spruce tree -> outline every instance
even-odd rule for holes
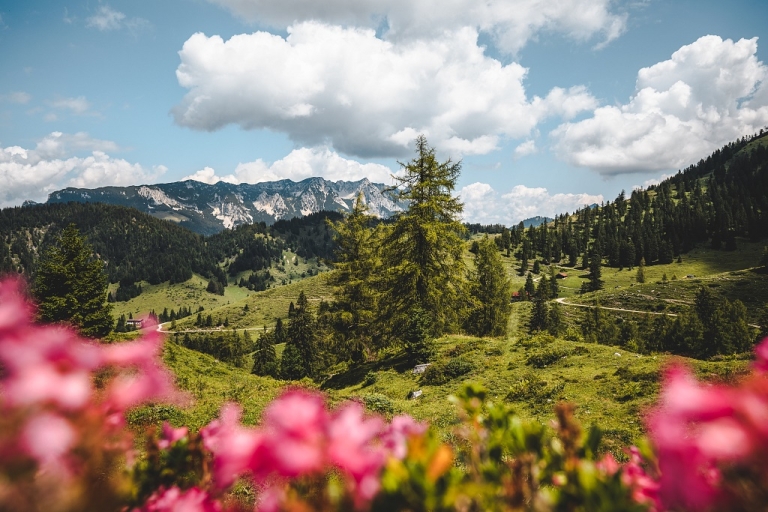
[[[369,214],[361,191],[356,200],[351,213],[341,221],[328,224],[335,233],[334,240],[338,246],[335,270],[331,275],[330,281],[334,287],[334,299],[330,309],[331,325],[336,333],[337,347],[336,352],[349,356],[355,361],[362,360],[367,348],[370,348],[375,332],[372,326],[378,311],[378,294],[375,289],[374,276],[380,266],[377,236],[369,226],[372,218]]]
[[[535,284],[533,280],[532,273],[529,272],[527,276],[526,281],[524,286],[525,296],[525,300],[529,300],[534,297],[536,291]]]
[[[636,282],[640,284],[645,283],[646,278],[645,277],[645,259],[641,257],[640,263],[637,270],[636,277]]]
[[[107,282],[103,261],[93,256],[93,250],[74,225],[70,224],[61,234],[57,241],[45,251],[41,257],[34,284],[33,293],[38,304],[38,312],[40,320],[46,322],[68,322],[77,328],[83,336],[98,337],[106,335],[112,330],[113,324],[111,313],[112,305],[106,303],[107,295]]]
[[[423,310],[429,322],[429,332],[434,336],[456,329],[459,324],[461,306],[465,303],[466,271],[462,255],[464,226],[459,218],[464,206],[453,194],[461,167],[460,163],[450,161],[438,162],[434,148],[429,147],[425,136],[419,136],[416,141],[416,157],[406,164],[402,164],[403,174],[394,178],[398,183],[399,198],[409,203],[408,210],[397,217],[394,223],[384,236],[382,250],[385,273],[382,285],[383,296],[381,301],[385,326],[394,337],[400,336],[412,310],[419,308]]]
[[[602,273],[601,268],[601,257],[598,252],[594,251],[590,256],[589,267],[590,272],[589,277],[589,284],[590,291],[597,291],[602,289],[604,284],[601,278]]]
[[[277,377],[278,370],[277,359],[274,343],[273,333],[267,332],[262,332],[257,340],[255,350],[253,354],[253,365],[251,373],[262,376],[266,376]]]
[[[533,300],[533,306],[529,323],[529,331],[532,333],[547,330],[549,326],[549,310],[546,299],[536,295]]]
[[[435,349],[434,345],[434,341],[429,332],[429,322],[423,310],[417,308],[411,311],[411,316],[408,320],[402,336],[404,349],[411,364],[427,363],[434,354]]]
[[[511,295],[511,283],[506,274],[502,260],[495,243],[489,238],[485,237],[478,244],[478,250],[475,256],[475,269],[470,278],[470,293],[475,305],[468,317],[467,332],[479,336],[500,336],[505,335],[511,307],[510,299]]]
[[[281,366],[282,377],[290,379],[298,379],[309,376],[313,377],[318,369],[318,349],[314,321],[305,293],[301,291],[294,308],[293,315],[290,320],[287,332],[287,339]]]

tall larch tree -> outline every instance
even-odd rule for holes
[[[383,239],[382,252],[384,270],[382,308],[385,328],[396,337],[400,337],[412,310],[420,308],[429,320],[429,333],[434,336],[459,329],[461,307],[466,303],[466,268],[462,257],[464,228],[460,220],[464,205],[453,194],[462,164],[450,160],[439,162],[424,136],[416,138],[416,157],[406,164],[401,164],[403,173],[396,177],[400,199],[409,202],[409,210],[399,215]]]
[[[41,321],[48,322],[68,322],[77,328],[85,337],[100,337],[111,332],[114,323],[111,313],[112,306],[107,303],[107,279],[103,262],[93,254],[92,248],[74,225],[70,224],[61,234],[56,242],[45,250],[40,260],[33,289],[33,293],[38,305],[38,314]]]

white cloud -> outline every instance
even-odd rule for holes
[[[386,166],[373,163],[362,163],[349,159],[345,159],[327,147],[316,147],[314,148],[302,148],[294,150],[284,158],[269,164],[260,159],[252,162],[238,164],[233,174],[222,176],[216,175],[214,169],[207,167],[183,178],[182,181],[190,179],[210,184],[214,184],[220,181],[237,184],[242,183],[255,183],[285,179],[299,181],[311,177],[319,176],[334,181],[342,180],[347,181],[355,181],[366,178],[373,182],[391,184],[391,177],[392,171]]]
[[[101,31],[117,30],[121,28],[123,21],[127,16],[123,13],[115,10],[106,5],[104,5],[99,7],[96,14],[87,18],[87,26],[95,28]]]
[[[106,5],[99,7],[96,14],[86,19],[86,26],[94,28],[102,31],[120,30],[124,27],[134,33],[142,29],[148,28],[152,25],[148,20],[138,17],[127,18],[124,13],[117,11]],[[71,24],[71,19],[66,17],[66,10],[64,21]]]
[[[215,170],[212,168],[207,166],[202,169],[197,171],[190,175],[184,177],[179,181],[193,180],[211,185],[216,184],[223,179],[215,175]]]
[[[757,38],[732,41],[709,35],[675,52],[670,59],[639,70],[635,94],[626,105],[601,107],[595,110],[593,117],[577,122],[563,124],[551,133],[559,156],[574,165],[591,168],[605,175],[679,169],[697,161],[729,141],[757,131],[768,124],[768,67],[757,59]]]
[[[25,92],[21,91],[17,91],[2,95],[0,95],[0,101],[4,101],[12,103],[21,104],[27,104],[31,100],[32,96]]]
[[[646,189],[651,186],[654,186],[659,184],[663,181],[673,176],[672,174],[668,174],[664,173],[658,177],[645,180],[642,186],[638,185],[634,185],[632,188],[633,190],[640,189]]]
[[[537,152],[537,149],[534,140],[527,140],[516,147],[514,151],[514,155],[518,158],[533,154]]]
[[[91,105],[83,95],[75,98],[59,98],[49,102],[50,106],[62,110],[68,110],[77,115],[83,115],[89,112]]]
[[[513,225],[525,219],[536,216],[554,217],[555,215],[573,211],[586,205],[603,202],[603,195],[579,194],[550,194],[546,188],[538,187],[530,188],[523,185],[514,186],[508,193],[500,194],[488,184],[478,182],[463,187],[459,194],[464,204],[464,220],[472,223]]]
[[[214,130],[233,123],[245,129],[267,129],[284,132],[300,144],[311,146],[327,144],[345,153],[361,157],[407,155],[407,146],[420,133],[426,134],[432,144],[451,155],[487,153],[497,148],[501,139],[526,137],[541,120],[550,116],[570,117],[598,104],[584,88],[554,89],[544,98],[527,99],[523,83],[527,70],[515,62],[505,65],[485,55],[477,40],[477,31],[471,27],[443,33],[434,39],[391,42],[377,38],[373,30],[332,26],[313,21],[290,26],[287,39],[265,32],[234,36],[228,41],[198,33],[188,39],[180,52],[181,62],[177,70],[178,82],[190,91],[173,111],[177,124],[201,130]]]
[[[611,12],[611,0],[490,0],[479,2],[475,0],[323,0],[285,0],[278,2],[270,0],[208,0],[223,7],[246,20],[283,28],[302,21],[319,21],[331,24],[354,25],[376,28],[385,23],[387,28],[384,37],[389,40],[430,38],[440,36],[443,32],[468,27],[490,34],[499,48],[508,53],[514,53],[541,32],[554,32],[563,34],[573,40],[582,42],[597,37],[601,39],[597,46],[603,46],[620,35],[626,28],[626,14]]]
[[[0,208],[20,204],[26,199],[44,201],[49,193],[68,186],[88,188],[113,185],[121,186],[154,181],[168,169],[161,165],[148,169],[136,163],[130,163],[123,159],[110,157],[104,150],[117,150],[118,146],[113,142],[89,138],[85,133],[69,134],[54,132],[41,140],[34,149],[27,149],[17,146],[0,148]],[[74,157],[73,153],[90,151],[90,155]]]

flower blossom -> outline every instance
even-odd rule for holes
[[[406,441],[409,436],[424,433],[426,426],[404,416],[397,416],[388,427],[379,416],[366,417],[360,403],[350,403],[331,413],[326,409],[322,395],[301,390],[289,390],[271,403],[265,412],[261,428],[244,428],[239,423],[241,412],[239,406],[229,404],[224,406],[219,417],[201,431],[205,445],[214,455],[214,477],[219,488],[227,488],[239,476],[247,472],[263,487],[259,510],[277,510],[284,494],[274,484],[275,478],[284,479],[321,474],[328,469],[335,468],[343,474],[356,507],[361,508],[372,499],[380,489],[379,475],[388,457],[404,458],[407,452]]]
[[[659,495],[666,508],[680,508],[695,511],[728,506],[729,500],[740,499],[738,487],[731,489],[725,469],[740,471],[756,481],[765,482],[768,476],[764,462],[768,451],[768,338],[755,348],[756,361],[753,365],[755,372],[736,387],[704,384],[697,381],[686,367],[679,364],[671,366],[666,372],[659,402],[647,419],[650,435],[657,452],[660,474]]]

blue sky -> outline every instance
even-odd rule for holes
[[[383,181],[411,156],[414,135],[424,132],[441,156],[464,160],[458,190],[466,204],[465,219],[474,222],[511,224],[530,216],[564,212],[653,182],[699,160],[724,143],[768,126],[767,1],[714,1],[504,0],[254,0],[0,1],[0,206],[18,205],[27,198],[43,202],[50,191],[69,186],[89,187],[176,181],[190,176],[203,181],[253,182],[318,175],[331,179]]]

